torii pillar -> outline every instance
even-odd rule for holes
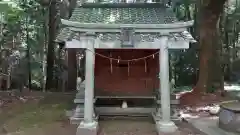
[[[95,40],[95,34],[93,33],[87,33],[82,37],[79,38],[84,38],[83,41],[83,45],[84,43],[86,47],[85,51],[86,55],[85,68],[86,69],[85,74],[85,88],[84,115],[84,119],[80,124],[78,127],[76,135],[97,135],[98,129],[98,122],[94,120],[95,115],[94,110],[94,76],[95,50],[94,46]]]
[[[157,121],[156,122],[156,127],[159,133],[163,132],[164,133],[171,133],[176,131],[177,129],[177,127],[173,121],[171,121],[171,117],[170,96],[169,77],[169,65],[168,40],[168,35],[166,34],[167,35],[162,35],[158,40],[158,41],[160,48],[159,60],[160,72],[160,85],[159,92],[161,96],[161,112],[157,112],[162,114],[158,114],[160,117],[161,115],[161,120]]]

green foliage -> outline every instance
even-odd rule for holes
[[[6,12],[9,8],[9,7],[8,3],[4,2],[1,1],[0,4],[0,12],[2,13]]]
[[[240,21],[240,0],[230,0],[226,3],[224,12],[221,17],[220,20],[220,29],[221,39],[223,44],[222,53],[222,63],[227,67],[231,67],[231,62],[238,59],[237,53],[239,52],[239,43]],[[183,51],[182,52],[178,51],[172,52],[172,54],[179,57],[178,61],[174,62],[176,78],[176,85],[188,85],[196,83],[197,79],[198,67],[198,44],[195,44],[191,46],[189,50]],[[194,20],[196,12],[194,8],[198,6],[196,2],[197,1],[187,0],[181,0],[181,1],[176,2],[173,8],[179,20],[185,21],[188,20]],[[195,25],[194,27],[190,29],[191,32],[194,37],[196,36],[194,32],[196,27]]]
[[[31,68],[31,73],[33,76],[33,81],[36,82],[41,83],[44,74],[42,71],[41,66],[44,60],[44,48],[47,41],[44,33],[47,33],[47,26],[46,26],[48,18],[47,9],[43,7],[38,3],[34,0],[13,0],[8,2],[8,6],[0,15],[3,19],[0,27],[2,28],[2,33],[0,36],[0,45],[2,48],[6,48],[11,50],[14,46],[14,48],[26,53],[29,49],[30,54]],[[6,5],[0,4],[0,8]],[[36,74],[38,76],[36,79]]]

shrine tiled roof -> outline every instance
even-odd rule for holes
[[[85,4],[79,7],[75,8],[71,17],[69,20],[78,22],[83,23],[94,23],[115,24],[160,24],[173,23],[177,21],[175,15],[171,9],[166,7],[162,4],[152,3],[140,3],[142,4],[134,3],[130,4],[126,3],[116,3],[114,4]]]
[[[174,13],[171,9],[166,7],[162,4],[154,3],[144,3],[139,4],[133,3],[130,4],[126,3],[120,3],[116,4],[85,4],[79,7],[75,8],[71,17],[69,20],[72,21],[83,23],[93,23],[116,24],[168,24],[177,22],[177,18],[176,18]],[[67,28],[62,28],[57,38],[57,41],[65,41],[72,38],[77,37],[77,33],[74,32]],[[139,41],[149,41],[153,40],[156,36],[160,36],[155,33],[150,33],[148,34],[135,34],[135,38],[136,36]],[[107,40],[112,40],[117,38],[121,35],[117,34],[98,34],[98,37],[102,40],[106,41]]]

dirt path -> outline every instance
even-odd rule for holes
[[[146,119],[142,120],[143,119],[139,119],[135,120],[103,120],[99,122],[100,124],[100,134],[98,135],[157,135],[155,123],[150,119]],[[178,127],[178,131],[170,135],[205,135],[205,134],[195,128],[190,124],[186,122],[176,121],[175,123]],[[160,134],[163,135],[167,135],[165,134]]]
[[[154,123],[148,120],[103,120],[101,121],[100,122],[100,134],[98,135],[157,135],[155,128],[155,127]]]

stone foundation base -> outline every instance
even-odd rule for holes
[[[79,123],[85,119],[83,117],[79,118],[74,117],[70,117],[70,124],[77,124],[75,125],[81,124]]]
[[[99,122],[95,121],[90,123],[81,122],[77,129],[76,135],[97,135],[98,133],[98,128],[99,130],[98,123]]]
[[[158,112],[153,112],[152,115],[154,121],[156,122],[157,121],[161,121],[161,117],[162,118],[160,114],[160,116],[156,113]],[[171,115],[171,120],[181,120],[181,118],[180,118],[178,113],[173,114],[175,115]]]
[[[163,133],[175,133],[177,130],[178,129],[174,122],[170,121],[171,122],[167,122],[157,121],[156,124],[156,128],[159,135],[161,135]]]
[[[72,117],[74,116],[70,117],[70,124],[74,124],[78,125],[79,124],[84,120],[84,116],[83,115],[80,117]],[[97,115],[96,117],[95,115],[94,120],[97,121],[99,117]]]

